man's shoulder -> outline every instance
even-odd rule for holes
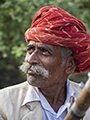
[[[22,83],[8,87],[1,89],[0,90],[0,99],[2,99],[2,102],[5,102],[7,99],[9,103],[9,100],[13,100],[12,101],[17,99],[24,98],[28,90],[29,86],[30,85],[26,82],[24,82]]]
[[[80,86],[80,83],[75,83],[77,82],[70,81],[71,84],[73,89],[77,95],[79,95],[82,89]]]
[[[28,89],[29,85],[27,82],[22,82],[24,83],[21,83],[7,87],[6,87],[2,89],[0,89],[0,94],[6,92],[4,93],[8,92],[17,91],[25,89],[26,91]]]

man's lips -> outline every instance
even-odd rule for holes
[[[32,75],[36,74],[33,70],[30,69],[26,72],[29,74],[34,74]]]
[[[35,72],[30,69],[26,72],[29,74],[35,74]]]

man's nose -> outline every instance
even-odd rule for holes
[[[39,64],[40,63],[39,56],[37,52],[38,51],[35,51],[31,54],[27,54],[25,60],[25,62],[28,62],[30,64]]]

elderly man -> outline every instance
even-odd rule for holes
[[[26,72],[27,76],[27,82],[21,83],[21,84],[6,88],[0,90],[0,120],[64,120],[65,117],[68,111],[68,103],[70,102],[70,98],[73,97],[73,101],[75,101],[81,90],[81,89],[77,83],[72,82],[68,80],[68,76],[74,72],[75,73],[81,73],[86,71],[90,69],[90,37],[88,33],[87,34],[86,29],[83,23],[79,20],[70,14],[63,10],[57,7],[51,6],[48,6],[41,8],[36,14],[32,22],[31,28],[30,28],[25,32],[25,36],[27,43],[27,53],[25,58],[25,62],[19,67],[22,71]],[[88,120],[90,119],[89,114],[90,114],[90,110],[88,110],[83,118],[83,120]]]

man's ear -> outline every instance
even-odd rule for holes
[[[75,61],[73,56],[69,56],[66,61],[66,74],[68,75],[72,73],[73,72],[74,72],[76,65]]]

